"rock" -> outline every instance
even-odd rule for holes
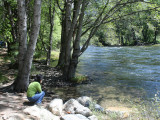
[[[2,117],[2,120],[24,120],[24,119],[23,115],[19,114],[14,113],[16,114],[12,113],[7,115],[6,115]]]
[[[96,104],[95,103],[94,108],[96,111],[104,112],[104,107],[103,109],[100,105]]]
[[[11,116],[6,120],[25,120],[19,116],[14,115],[16,116]]]
[[[62,116],[60,120],[90,120],[84,116],[80,114],[67,114],[69,115]]]
[[[49,111],[41,107],[39,107],[35,105],[31,107],[29,107],[23,110],[23,112],[30,115],[35,117],[40,120],[60,120],[60,117],[54,115]]]
[[[95,115],[93,115],[87,118],[90,120],[98,120],[96,116]]]
[[[115,113],[118,115],[119,115],[120,118],[125,118],[129,117],[129,116],[132,111],[128,108],[122,107],[108,107],[106,110],[106,114]]]
[[[86,107],[85,107],[78,102],[78,101],[74,99],[71,99],[65,103],[63,109],[64,107],[64,111],[67,113],[74,114],[81,114],[87,117],[90,116],[91,116],[92,113],[90,109]]]
[[[48,107],[48,108],[53,114],[58,116],[62,115],[63,105],[63,100],[61,99],[55,99],[51,101]]]
[[[91,98],[86,96],[81,96],[83,97],[79,97],[77,100],[79,103],[86,107],[90,107],[89,106],[92,100]]]
[[[12,113],[10,110],[10,113],[2,116],[1,118],[0,116],[0,120],[32,120],[32,117],[25,115],[26,114],[15,112],[17,113]]]

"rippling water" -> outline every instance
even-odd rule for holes
[[[97,100],[101,104],[105,104],[106,107],[106,101],[108,105],[114,104],[118,104],[125,99],[134,99],[145,98],[143,99],[152,98],[160,89],[160,52],[160,45],[154,46],[144,46],[138,47],[140,46],[132,47],[96,47],[90,46],[85,53],[81,56],[77,71],[79,73],[88,76],[94,80],[92,84],[84,85],[80,85],[76,87],[68,88],[61,89],[61,96],[63,96],[65,91],[65,96],[72,96],[76,97],[84,95],[90,96]],[[59,91],[59,89],[56,90]]]

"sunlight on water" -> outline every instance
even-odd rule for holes
[[[160,91],[160,80],[159,76],[160,66],[160,46],[145,46],[137,47],[139,46],[131,47],[96,47],[90,46],[84,54],[80,57],[80,61],[78,65],[77,73],[88,76],[93,80],[92,84],[79,85],[75,87],[69,88],[54,89],[58,92],[60,96],[67,99],[70,98],[76,98],[83,95],[90,96],[100,104],[104,107],[115,106],[130,106],[128,101],[132,100],[138,103],[143,99],[147,99],[153,98],[157,91]]]
[[[117,104],[124,99],[133,99],[137,100],[137,99],[141,98],[145,99],[154,97],[154,96],[160,89],[160,80],[159,76],[160,66],[160,46],[149,46],[145,47],[89,47],[87,51],[84,53],[80,59],[80,63],[78,67],[78,73],[87,75],[91,77],[94,81],[92,86],[88,87],[88,88],[84,86],[84,89],[88,89],[88,94],[86,91],[86,95],[88,95],[92,96],[97,99],[100,103],[104,104],[105,102],[103,101],[107,101],[113,105],[113,100],[115,104]],[[83,91],[83,89],[80,90]]]

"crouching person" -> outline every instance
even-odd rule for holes
[[[45,94],[45,93],[46,92],[42,91],[41,86],[43,77],[41,76],[43,75],[36,75],[35,81],[30,83],[27,90],[27,97],[30,102],[32,102],[37,105],[40,105],[42,101]]]

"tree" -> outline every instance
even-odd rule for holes
[[[95,35],[96,31],[100,28],[101,25],[106,24],[124,17],[127,16],[140,12],[142,12],[147,11],[143,9],[138,11],[129,12],[129,13],[123,12],[122,11],[120,15],[115,14],[120,12],[119,11],[119,10],[124,11],[126,6],[137,3],[143,4],[141,2],[148,4],[148,2],[140,0],[134,0],[130,1],[126,0],[120,0],[116,1],[114,0],[110,1],[110,0],[105,1],[101,0],[100,1],[92,0],[88,1],[84,0],[78,0],[80,1],[74,0],[67,0],[63,2],[64,6],[63,9],[59,8],[62,10],[62,27],[61,44],[61,48],[58,66],[62,68],[64,76],[65,76],[68,81],[74,77],[75,77],[76,68],[78,63],[78,59],[84,51],[88,48],[91,38]],[[82,46],[81,49],[79,43],[81,36],[82,36],[87,33],[88,35],[89,33],[88,37],[85,42]],[[156,8],[149,8],[151,9],[146,9],[149,10],[153,10]],[[82,34],[80,28],[83,27],[83,29]],[[83,19],[83,14],[85,14],[85,16]],[[123,36],[122,35],[121,40],[123,40]],[[83,26],[80,25],[83,23]]]
[[[14,0],[10,1],[12,0],[2,0],[1,3],[0,7],[1,11],[0,16],[1,16],[0,35],[0,40],[7,42],[8,46],[7,44],[8,50],[8,55],[13,56],[12,54],[19,48],[16,47],[17,39],[17,28],[18,30],[17,23],[17,12],[16,1]]]
[[[50,19],[49,17],[50,23],[50,29],[49,42],[47,54],[47,58],[46,61],[47,65],[50,65],[51,54],[52,46],[53,33],[54,21],[55,7],[55,3],[53,6],[53,11],[52,8],[52,0],[49,1],[50,5],[49,7],[49,11]]]
[[[62,11],[62,27],[61,42],[61,46],[60,55],[59,59],[58,66],[62,67],[63,73],[66,78],[68,78],[71,74],[76,72],[68,72],[71,71],[74,65],[69,65],[71,64],[71,52],[72,48],[71,45],[72,39],[74,39],[73,46],[74,50],[73,51],[73,55],[72,57],[75,57],[75,52],[76,48],[78,50],[80,49],[78,43],[79,45],[79,42],[81,34],[83,19],[84,13],[84,9],[85,11],[87,1],[84,0],[82,3],[82,0],[76,1],[78,0],[71,1],[73,0],[68,0],[64,2],[64,7]],[[76,33],[76,37],[74,40],[75,32]],[[72,12],[72,8],[73,10],[73,14],[70,12]],[[77,64],[78,63],[74,64],[77,65]],[[80,11],[81,8],[81,13]],[[73,4],[73,8],[72,7]],[[81,6],[82,4],[82,8]],[[79,19],[78,17],[79,15]],[[73,64],[73,60],[72,63]]]
[[[18,75],[16,79],[13,84],[14,89],[17,91],[21,92],[27,90],[28,85],[29,83],[29,79],[30,73],[33,57],[34,52],[36,45],[37,40],[39,33],[40,24],[41,8],[41,0],[34,0],[34,6],[33,21],[31,29],[30,39],[28,45],[27,44],[27,24],[26,7],[25,0],[18,0],[18,6],[19,26],[19,61]]]

